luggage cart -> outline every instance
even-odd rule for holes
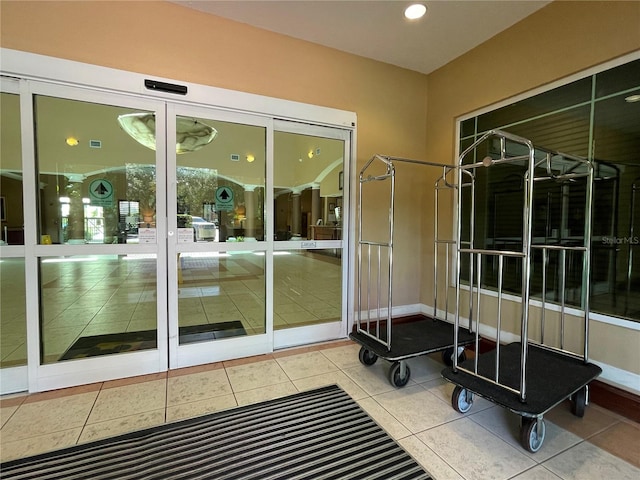
[[[593,169],[591,163],[586,160],[535,147],[529,140],[495,129],[483,135],[460,155],[458,169],[458,223],[462,215],[462,191],[470,182],[463,177],[463,171],[476,181],[479,174],[486,180],[492,174],[498,183],[503,178],[492,169],[507,168],[509,172],[518,171],[523,175],[518,187],[522,201],[522,234],[519,240],[501,244],[495,238],[482,248],[475,248],[473,227],[468,243],[462,241],[458,227],[455,327],[459,326],[462,310],[468,308],[468,320],[476,325],[474,329],[478,336],[481,321],[495,320],[496,348],[473,359],[453,364],[442,372],[444,378],[456,385],[452,397],[452,407],[460,413],[469,412],[473,402],[473,395],[478,395],[521,416],[520,442],[527,451],[536,452],[541,448],[545,435],[544,414],[566,399],[572,399],[572,413],[582,418],[588,399],[588,384],[601,373],[601,368],[588,361],[589,319],[589,287]],[[534,191],[544,185],[561,189],[563,199],[561,225],[566,231],[553,242],[533,236],[534,208],[543,202],[535,203]],[[520,318],[504,318],[504,282],[507,263],[518,266],[521,280]],[[565,333],[567,301],[567,292],[581,291],[571,315],[581,317],[581,341],[573,339],[573,351],[568,347]],[[510,320],[520,330],[519,341],[501,342],[502,328]],[[461,260],[469,273],[468,299],[461,299]],[[471,222],[480,228],[484,213],[476,211],[475,191],[470,201]],[[493,320],[483,316],[480,300],[489,302],[497,314]],[[584,217],[578,238],[569,233],[569,224],[574,227],[580,214]],[[531,289],[534,280],[541,293],[541,301],[530,302]],[[533,324],[531,311],[540,310],[539,322]],[[489,291],[487,278],[494,279],[493,291]],[[574,210],[581,195],[581,213]],[[496,269],[493,277],[482,271]],[[546,300],[552,294],[555,306]],[[533,254],[541,263],[532,263]]]
[[[390,383],[397,388],[405,386],[410,378],[410,369],[406,362],[410,358],[442,351],[443,360],[450,366],[454,358],[465,359],[464,346],[474,341],[474,334],[460,328],[458,334],[458,348],[453,347],[454,329],[452,321],[446,322],[448,315],[449,262],[455,241],[439,238],[437,213],[440,192],[445,191],[453,192],[454,186],[447,178],[455,168],[451,166],[401,158],[376,155],[365,164],[359,174],[360,182],[358,264],[358,308],[355,331],[350,334],[350,338],[361,345],[359,361],[366,366],[372,365],[380,358],[392,363],[388,376]],[[440,175],[435,184],[434,270],[434,304],[432,318],[422,317],[414,321],[392,320],[395,184],[395,163],[411,163],[439,169]],[[383,207],[388,210],[388,224],[384,225],[385,218],[373,222],[363,210],[363,187],[367,188],[373,182],[387,182],[384,186],[389,197],[389,204]],[[439,274],[438,256],[444,256],[444,306],[440,309],[438,286]]]

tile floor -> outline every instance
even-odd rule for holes
[[[437,480],[474,480],[497,479],[538,480],[578,479],[583,480],[619,480],[640,478],[640,425],[592,404],[581,419],[572,416],[567,405],[561,405],[546,415],[547,432],[543,448],[536,454],[527,453],[518,443],[518,417],[482,399],[477,399],[469,413],[463,416],[451,409],[450,398],[453,387],[441,378],[442,365],[435,356],[410,359],[412,379],[403,389],[394,389],[386,379],[387,362],[380,361],[368,368],[358,362],[359,346],[347,340],[282,351],[270,355],[183,369],[155,375],[114,381],[33,395],[15,395],[1,398],[0,458],[5,461],[143,428],[336,383],[346,391]]]
[[[79,338],[98,335],[154,330],[157,324],[156,297],[156,256],[149,254],[130,254],[125,256],[111,255],[97,255],[65,257],[51,257],[43,260],[40,294],[43,323],[43,355],[45,363],[55,363]],[[247,335],[265,333],[265,297],[264,256],[251,253],[218,254],[210,252],[193,252],[181,255],[181,282],[177,285],[180,326],[203,325],[236,320],[242,322]],[[274,257],[274,299],[273,320],[275,330],[340,319],[342,291],[340,258],[324,253],[291,250]],[[5,258],[0,264],[0,277],[16,280],[0,283],[0,368],[27,364],[26,294],[24,258]]]

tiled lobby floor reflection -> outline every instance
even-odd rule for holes
[[[311,347],[288,350],[269,355],[172,371],[168,373],[114,381],[40,394],[8,396],[1,399],[0,455],[3,461],[30,455],[185,418],[256,402],[328,384],[338,384],[346,391],[437,480],[474,480],[497,479],[540,480],[577,479],[616,480],[640,478],[640,425],[591,404],[581,420],[572,416],[567,405],[560,405],[546,416],[547,430],[544,445],[536,455],[526,452],[518,443],[518,417],[482,399],[477,399],[469,413],[463,416],[454,411],[450,404],[452,386],[440,378],[441,365],[435,357],[419,357],[409,361],[412,377],[406,388],[396,389],[386,380],[387,362],[379,361],[370,368],[358,362],[358,345],[346,340]]]

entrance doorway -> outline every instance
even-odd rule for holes
[[[277,121],[272,117],[25,80],[17,94],[31,97],[25,102],[3,102],[3,108],[13,106],[17,124],[22,116],[32,117],[33,128],[23,128],[14,143],[35,145],[22,153],[16,168],[21,175],[17,198],[3,198],[4,205],[23,204],[24,244],[0,246],[0,257],[24,275],[24,294],[11,297],[2,282],[3,311],[23,308],[24,316],[16,315],[15,341],[23,345],[0,370],[3,379],[26,367],[26,383],[13,382],[9,391],[39,391],[272,352],[276,348],[345,337],[348,319],[345,288],[348,273],[347,232],[325,238],[313,226],[329,226],[337,233],[347,221],[339,212],[348,210],[348,186],[338,190],[338,173],[348,171],[351,148],[351,130]],[[316,164],[298,162],[296,175],[289,177],[291,161],[286,152],[297,151],[310,141],[315,145]],[[289,199],[299,190],[301,203],[289,202],[279,211],[284,190]],[[290,238],[280,238],[280,229],[290,233]],[[308,223],[303,232],[303,215]]]

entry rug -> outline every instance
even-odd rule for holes
[[[77,340],[59,359],[66,360],[142,350],[156,348],[157,334],[155,329],[146,331],[125,332],[82,337]],[[247,334],[241,322],[236,320],[227,322],[179,327],[179,336],[181,344],[193,343]]]
[[[430,480],[429,475],[339,387],[334,385],[265,402],[236,408],[90,443],[79,445],[54,452],[12,461],[0,465],[3,480],[31,479],[154,480],[204,479],[225,480],[419,480]]]

